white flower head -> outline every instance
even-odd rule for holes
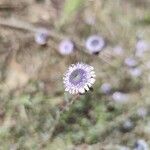
[[[93,36],[88,37],[86,41],[85,45],[87,49],[90,54],[96,54],[100,52],[104,47],[105,46],[105,42],[103,38],[101,36],[95,35],[91,35]]]
[[[61,41],[59,45],[58,51],[59,51],[61,55],[68,55],[74,52],[74,45],[72,41],[68,39],[65,39]]]
[[[91,90],[89,89],[93,87],[92,86],[95,82],[95,78],[96,76],[94,70],[95,69],[91,66],[83,63],[75,63],[77,64],[72,64],[68,69],[64,76],[63,80],[64,80],[65,91],[67,91],[71,94],[82,94],[89,90]]]

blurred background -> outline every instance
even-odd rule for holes
[[[12,0],[0,0],[0,149],[3,150],[149,150],[150,142],[150,75],[150,7],[150,0]],[[77,62],[84,62],[94,67],[96,74],[96,81],[93,87],[94,90],[82,95],[65,111],[57,118],[57,114],[60,110],[59,108],[64,106],[73,96],[65,92],[63,82],[63,76],[67,69],[71,64]],[[99,37],[99,50],[94,52],[86,46],[89,38],[95,35]],[[70,41],[67,44],[66,40]]]

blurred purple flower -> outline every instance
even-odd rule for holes
[[[149,46],[147,42],[143,40],[139,40],[136,44],[136,56],[140,57],[143,56],[144,52],[148,50],[149,48]]]
[[[125,65],[127,65],[129,67],[134,67],[138,64],[136,60],[132,57],[129,57],[124,60]]]
[[[124,103],[128,101],[128,95],[124,93],[120,92],[116,91],[118,92],[114,92],[112,96],[113,100],[118,103]]]
[[[110,93],[112,86],[111,88],[111,84],[107,83],[103,83],[101,86],[101,88],[100,88],[102,92],[106,94]]]
[[[45,45],[47,43],[48,35],[48,30],[47,30],[44,28],[40,28],[36,33],[34,38],[36,43],[40,45]]]
[[[92,86],[94,84],[96,75],[95,76],[94,68],[92,66],[82,63],[75,63],[77,64],[72,64],[69,68],[64,76],[63,80],[64,80],[65,91],[67,91],[71,94],[80,94],[80,93],[82,94],[89,90]]]
[[[149,150],[149,147],[145,140],[141,139],[140,139],[136,141],[134,150]]]
[[[129,69],[129,74],[130,72],[131,76],[135,77],[139,77],[142,73],[141,69],[136,67],[137,68],[133,68]]]
[[[94,54],[96,54],[100,52],[104,47],[105,46],[105,42],[103,38],[97,35],[93,35],[89,37],[88,37],[86,41],[85,45],[89,53]]]
[[[74,45],[72,41],[68,39],[64,39],[66,40],[62,40],[59,45],[59,49],[58,49],[61,55],[68,55],[72,53],[73,53],[74,49]]]

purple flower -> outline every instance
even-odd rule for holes
[[[80,93],[82,94],[89,90],[92,86],[94,84],[96,75],[95,76],[94,68],[92,66],[82,63],[75,63],[77,64],[72,64],[69,68],[65,74],[63,79],[64,81],[65,91],[67,91],[71,94],[80,94]]]
[[[120,104],[125,103],[128,101],[128,95],[124,93],[117,91],[119,92],[114,92],[112,96],[113,100],[118,103],[122,103]]]
[[[36,43],[40,45],[45,45],[47,41],[48,37],[48,31],[44,28],[40,28],[35,35],[35,37],[34,38]]]
[[[103,38],[97,35],[93,35],[89,37],[88,38],[86,41],[85,45],[89,53],[93,54],[97,54],[98,53],[104,48],[105,44],[105,42]]]
[[[149,147],[147,143],[144,139],[140,139],[136,141],[134,150],[149,150]]]
[[[137,65],[137,61],[132,57],[127,57],[129,58],[126,58],[124,62],[126,66],[127,65],[129,67],[135,67]]]
[[[110,93],[111,89],[112,89],[111,84],[107,83],[103,83],[101,86],[101,88],[100,88],[102,92],[106,94]]]
[[[136,44],[136,56],[140,57],[143,56],[144,52],[148,50],[149,46],[147,42],[143,40],[139,40]]]
[[[62,40],[59,45],[59,49],[58,49],[61,55],[68,55],[72,53],[73,53],[74,49],[74,45],[72,41],[68,39],[64,39],[66,40]]]
[[[129,72],[131,75],[131,76],[135,77],[139,77],[142,73],[141,69],[136,67],[137,68],[131,68],[129,71]]]

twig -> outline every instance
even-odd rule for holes
[[[56,128],[58,126],[60,119],[61,115],[66,111],[69,111],[70,108],[75,101],[75,99],[76,101],[79,96],[80,95],[78,95],[76,95],[76,96],[71,99],[71,100],[66,103],[64,103],[66,104],[62,106],[64,107],[59,107],[59,111],[55,112],[57,113],[56,118],[54,122],[52,129],[51,127],[49,138],[50,136],[49,140],[50,139],[52,138]]]
[[[24,8],[20,5],[17,5],[9,4],[0,4],[0,10],[14,10]]]
[[[19,29],[32,32],[38,32],[40,28],[38,27],[36,27],[30,23],[24,22],[26,21],[21,21],[17,19],[13,18],[9,19],[0,18],[0,25],[3,26],[9,27],[12,28]],[[51,30],[48,30],[47,28],[47,32],[48,36],[54,37],[59,39],[63,39],[65,36],[59,34]]]
[[[23,21],[19,21],[19,20],[13,18],[9,19],[0,18],[0,25],[3,26],[4,26],[17,29],[25,30],[29,31],[36,32],[35,27],[32,25]]]

